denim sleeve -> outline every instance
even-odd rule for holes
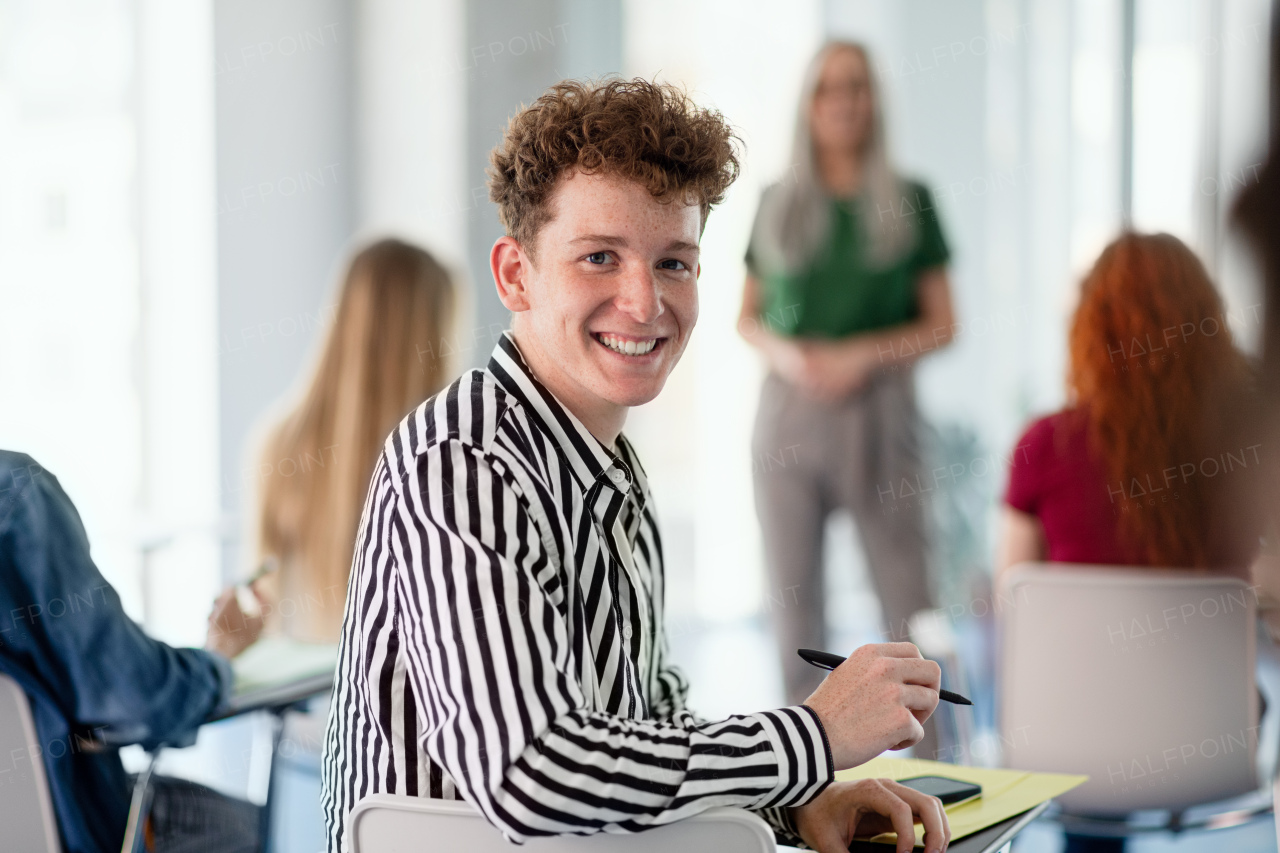
[[[217,656],[199,649],[177,649],[151,638],[125,614],[118,596],[91,559],[87,537],[77,511],[55,477],[24,456],[25,468],[12,464],[15,454],[5,454],[0,471],[0,652],[41,681],[73,725],[100,730],[105,739],[116,744],[138,743],[148,748],[189,743],[200,724],[228,699],[232,684],[229,665]]]

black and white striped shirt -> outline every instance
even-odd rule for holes
[[[366,500],[348,591],[336,686],[326,732],[322,795],[331,853],[345,852],[344,823],[361,798],[381,792],[468,801],[513,841],[548,834],[640,831],[722,805],[760,810],[783,841],[796,842],[785,807],[809,801],[833,779],[830,752],[817,716],[803,705],[703,723],[685,708],[686,681],[667,659],[663,625],[662,545],[643,471],[624,437],[613,455],[531,375],[510,335],[503,336],[485,370],[473,370],[412,412],[387,439]]]

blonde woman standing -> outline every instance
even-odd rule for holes
[[[926,549],[922,506],[897,486],[905,479],[913,483],[919,467],[917,414],[911,366],[920,355],[949,343],[954,321],[946,265],[950,256],[928,190],[894,172],[887,155],[879,94],[866,48],[849,42],[826,44],[810,65],[802,92],[790,171],[763,194],[747,255],[748,274],[738,329],[766,357],[769,373],[762,391],[753,440],[755,459],[784,461],[755,467],[755,492],[772,588],[786,604],[773,609],[788,702],[803,702],[823,677],[796,656],[797,647],[825,648],[822,564],[823,524],[834,509],[850,510],[857,524],[885,618],[879,632],[884,642],[907,641],[906,622],[915,611],[931,606],[925,571]]]
[[[455,314],[455,287],[447,271],[426,251],[395,239],[379,240],[358,253],[350,263],[316,369],[300,400],[269,433],[261,455],[262,471],[268,471],[261,488],[256,530],[258,565],[276,569],[254,586],[276,618],[275,628],[300,641],[337,643],[356,533],[376,459],[391,430],[412,409],[449,382],[450,366],[442,356]]]

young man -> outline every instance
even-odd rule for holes
[[[699,241],[708,213],[738,174],[731,131],[718,114],[698,108],[676,89],[638,81],[557,85],[513,119],[494,154],[490,190],[508,233],[492,247],[491,265],[499,296],[515,316],[485,369],[470,372],[408,416],[388,439],[367,499],[348,595],[336,691],[325,744],[324,802],[331,852],[346,851],[346,817],[360,799],[377,791],[466,800],[513,841],[546,834],[632,832],[725,805],[760,810],[782,841],[842,852],[854,832],[896,828],[911,849],[913,815],[924,821],[929,851],[944,849],[949,831],[939,802],[891,782],[831,783],[834,771],[916,742],[938,700],[939,670],[908,643],[863,647],[802,705],[703,723],[685,707],[686,681],[668,662],[663,627],[662,546],[643,470],[621,431],[629,408],[655,398],[688,343],[698,314]]]

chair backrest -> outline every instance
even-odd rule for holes
[[[1067,812],[1079,814],[1118,815],[1144,809],[1178,809],[1217,801],[1256,789],[1259,699],[1255,686],[1256,599],[1252,590],[1240,580],[1176,572],[1026,563],[1002,578],[996,602],[1000,626],[1001,734],[1005,765],[1019,769],[1089,774],[1090,780],[1057,800]]]
[[[381,794],[362,799],[352,811],[348,824],[352,853],[420,853],[424,850],[461,851],[468,853],[511,853],[512,845],[466,802]],[[775,853],[776,845],[772,831],[762,819],[741,809],[715,808],[678,822],[631,834],[600,834],[589,836],[554,836],[533,838],[520,849],[534,853]]]
[[[3,829],[4,848],[9,850],[61,852],[43,761],[43,754],[26,696],[19,684],[7,675],[0,674],[0,784],[4,785],[0,800],[0,825]]]

